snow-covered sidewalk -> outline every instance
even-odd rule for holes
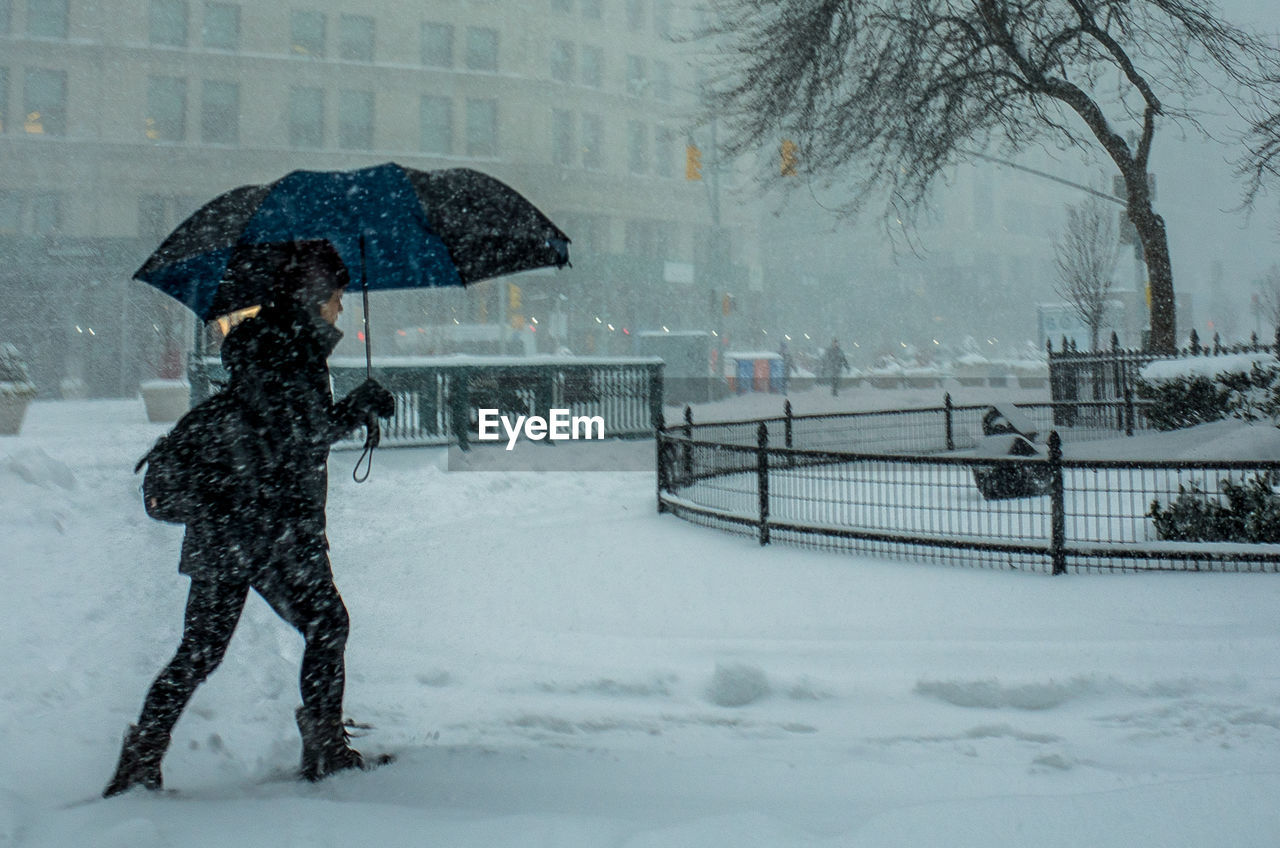
[[[377,727],[361,744],[401,754],[395,766],[311,785],[271,779],[297,762],[293,713],[301,640],[254,597],[223,665],[199,693],[178,729],[164,773],[175,794],[92,801],[108,778],[123,732],[150,681],[176,645],[187,581],[175,573],[180,530],[144,517],[132,464],[163,428],[145,422],[140,402],[37,402],[19,437],[0,437],[0,563],[7,591],[0,598],[0,846],[627,846],[1272,846],[1280,842],[1280,615],[1280,577],[1272,575],[1120,575],[1051,577],[912,564],[759,545],[655,514],[653,473],[450,473],[441,449],[381,450],[367,484],[351,481],[356,453],[336,453],[331,463],[330,533],[336,576],[352,613],[347,712]]]

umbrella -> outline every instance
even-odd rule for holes
[[[264,302],[269,296],[281,244],[322,239],[332,243],[365,295],[366,359],[371,361],[367,301],[369,290],[459,286],[530,269],[568,264],[569,238],[523,196],[494,177],[469,169],[422,171],[389,163],[351,171],[295,171],[270,184],[241,186],[214,198],[179,225],[133,275],[178,300],[206,320]]]
[[[498,276],[541,267],[567,265],[569,238],[518,192],[493,177],[467,168],[425,172],[390,163],[352,171],[295,171],[270,184],[238,187],[211,200],[176,228],[133,276],[172,296],[206,320],[258,303],[262,295],[252,274],[227,273],[235,258],[253,257],[254,246],[325,238],[333,244],[354,278],[370,290],[465,285]]]

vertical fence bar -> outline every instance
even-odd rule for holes
[[[1124,406],[1125,428],[1125,434],[1130,437],[1134,435],[1134,419],[1135,415],[1132,388],[1126,384],[1124,391]]]
[[[664,439],[665,433],[665,422],[663,414],[659,409],[655,424],[655,447],[657,487],[657,509],[660,514],[667,511],[663,500],[663,492],[669,490],[670,485],[668,461],[669,445]]]
[[[683,479],[687,481],[692,479],[692,445],[687,442],[683,445],[682,452],[682,467]],[[686,405],[684,412],[684,425],[683,430],[686,440],[692,441],[693,427],[693,414],[690,406]]]
[[[947,451],[954,451],[955,447],[953,431],[953,401],[949,392],[944,395],[945,423],[945,443]]]
[[[794,447],[793,442],[793,411],[791,403],[789,399],[784,401],[784,418],[785,446],[789,449]],[[794,467],[795,461],[794,456],[788,455],[787,460],[788,467]]]
[[[1065,543],[1065,497],[1060,434],[1055,430],[1050,433],[1048,444],[1051,481],[1051,529],[1050,550],[1053,575],[1066,574]]]
[[[665,392],[663,367],[659,365],[649,365],[648,370],[649,410],[651,425],[663,421],[664,390]]]
[[[766,423],[762,422],[758,426],[757,440],[758,444],[757,457],[757,481],[759,497],[759,542],[761,546],[769,544],[770,540],[768,521],[769,515],[768,441],[768,431]]]

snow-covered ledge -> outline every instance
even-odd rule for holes
[[[190,407],[190,384],[184,380],[162,379],[141,382],[140,388],[149,422],[176,422]]]

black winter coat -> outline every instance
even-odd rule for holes
[[[225,390],[236,399],[239,413],[213,439],[236,443],[237,468],[219,484],[208,487],[209,499],[199,518],[188,523],[180,571],[193,576],[215,569],[251,575],[253,570],[280,558],[277,544],[302,550],[326,549],[327,462],[331,445],[364,424],[366,413],[349,396],[334,404],[327,359],[343,335],[335,327],[299,308],[271,308],[236,327],[223,343],[222,360],[231,378]]]

